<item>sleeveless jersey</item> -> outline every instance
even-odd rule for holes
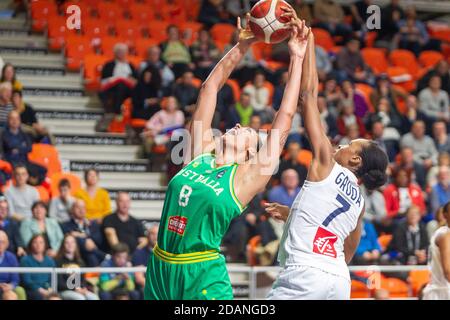
[[[227,165],[215,168],[215,156],[211,154],[202,154],[193,160],[172,178],[168,185],[165,198],[158,237],[158,247],[170,253],[177,254],[209,251],[213,250],[218,252],[221,241],[232,219],[239,215],[244,210],[235,195],[233,187],[234,176],[237,168],[237,164]]]
[[[364,200],[359,189],[356,176],[349,170],[336,163],[328,177],[321,181],[317,182],[306,181],[294,202],[283,234],[278,258],[282,266],[298,265],[314,267],[336,275],[342,276],[349,279],[349,271],[345,261],[344,248],[344,241],[351,232],[356,228],[358,220],[364,206]]]
[[[449,226],[443,226],[438,229],[433,235],[431,239],[429,250],[429,261],[428,265],[431,272],[431,279],[430,284],[433,288],[438,289],[438,288],[444,292],[448,295],[447,299],[450,299],[450,284],[447,280],[444,274],[442,263],[441,256],[439,248],[436,244],[436,239],[440,236],[450,231]]]

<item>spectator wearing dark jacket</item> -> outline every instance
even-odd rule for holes
[[[435,67],[429,71],[418,81],[417,88],[417,92],[419,92],[427,87],[432,76],[437,75],[441,78],[441,86],[442,90],[446,91],[449,96],[450,94],[450,73],[449,64],[446,60],[442,60],[437,63]]]
[[[9,240],[9,245],[7,250],[20,257],[26,254],[19,231],[19,224],[15,221],[9,218],[9,207],[8,202],[5,196],[0,195],[0,231],[5,232]]]
[[[420,264],[426,264],[427,260],[427,252],[429,244],[429,238],[425,227],[421,221],[421,216],[420,209],[414,206],[411,206],[406,213],[406,220],[400,223],[394,232],[392,240],[389,245],[388,251],[391,251],[391,256],[396,257],[393,259],[403,264],[415,265]]]
[[[96,222],[95,220],[90,220],[86,219],[86,209],[84,201],[80,199],[76,199],[71,208],[71,220],[61,225],[64,233],[65,234],[70,234],[76,238],[82,259],[85,261],[88,267],[94,267],[99,266],[101,262],[105,257],[105,253],[101,250],[104,246],[103,242],[103,238],[100,226]]]
[[[46,177],[47,169],[28,160],[28,153],[30,153],[32,149],[32,143],[30,138],[21,128],[21,122],[19,113],[16,111],[11,111],[8,117],[8,125],[1,136],[1,142],[4,154],[4,159],[14,166],[25,165],[29,171],[30,177],[30,184],[37,185],[41,184]]]
[[[25,295],[24,289],[18,286],[19,284],[19,274],[15,273],[0,273],[0,300],[2,295],[12,290],[20,299],[24,299]],[[4,231],[0,230],[0,268],[20,267],[15,255],[11,252],[6,250],[9,246],[9,240],[7,235]]]
[[[348,79],[355,82],[359,82],[373,84],[374,79],[369,69],[365,63],[361,54],[360,49],[360,39],[353,38],[348,40],[346,46],[342,48],[337,57],[337,67],[339,71],[340,80]]]
[[[181,79],[175,85],[173,89],[173,94],[177,99],[180,105],[180,109],[184,112],[186,118],[190,118],[191,115],[195,109],[195,105],[197,101],[199,90],[193,83],[194,76],[192,72],[189,71],[184,73]]]
[[[159,71],[152,66],[147,66],[142,72],[139,78],[137,85],[133,88],[132,97],[133,108],[131,117],[148,120],[157,112],[161,109],[160,104],[160,99],[162,95],[161,88],[161,76]]]

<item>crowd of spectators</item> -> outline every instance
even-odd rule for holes
[[[362,238],[354,259],[353,264],[426,264],[430,236],[443,221],[439,213],[450,198],[449,161],[450,146],[449,123],[450,68],[446,60],[440,61],[416,81],[416,89],[409,92],[399,89],[387,75],[377,73],[368,66],[361,55],[361,49],[366,43],[367,31],[365,21],[371,0],[362,0],[345,9],[333,0],[316,0],[312,6],[300,0],[292,0],[291,3],[308,25],[327,30],[342,47],[338,53],[329,52],[317,45],[316,53],[321,89],[318,100],[322,123],[331,141],[336,144],[343,144],[360,137],[376,140],[388,154],[390,161],[388,183],[380,189],[369,191],[362,188],[366,203]],[[116,209],[113,213],[108,192],[98,186],[100,176],[96,170],[85,171],[85,188],[72,195],[69,180],[62,180],[59,185],[59,196],[51,199],[48,209],[34,187],[45,183],[46,169],[27,159],[33,143],[52,143],[51,133],[39,123],[32,106],[23,101],[20,82],[16,79],[13,65],[5,64],[2,70],[0,93],[1,158],[14,169],[5,170],[0,164],[0,183],[5,186],[12,176],[14,180],[0,198],[0,267],[46,267],[83,266],[121,267],[145,265],[156,241],[157,224],[145,229],[141,222],[130,216],[130,196],[123,192],[117,194]],[[97,131],[106,131],[111,120],[122,117],[122,104],[128,97],[132,99],[132,117],[144,120],[147,124],[138,136],[146,155],[151,155],[156,144],[170,148],[170,136],[190,120],[199,92],[199,83],[205,79],[216,63],[236,42],[237,32],[222,49],[213,41],[208,29],[217,23],[234,23],[236,18],[249,10],[255,1],[238,1],[204,0],[198,20],[207,27],[199,32],[198,40],[188,47],[177,25],[167,28],[167,41],[149,48],[147,59],[136,67],[127,59],[128,47],[120,42],[114,49],[114,58],[103,66],[100,99],[105,109],[105,117],[97,125]],[[307,175],[309,143],[297,114],[285,148],[278,171],[265,191],[255,197],[243,214],[233,221],[223,243],[223,250],[228,261],[267,265],[274,265],[284,225],[266,215],[264,204],[272,201],[289,207],[301,189]],[[279,108],[287,77],[286,69],[282,67],[274,70],[250,50],[230,77],[240,86],[240,96],[236,97],[230,84],[225,84],[218,96],[213,127],[223,131],[239,123],[257,130],[267,128]],[[60,275],[57,292],[52,291],[49,274],[30,274],[0,273],[0,292],[3,299],[89,299],[141,299],[145,280],[144,273],[103,273],[95,280],[84,278],[75,290],[67,285],[67,275]],[[382,28],[378,30],[375,45],[389,51],[398,48],[410,50],[417,56],[424,50],[440,50],[440,42],[429,37],[425,24],[419,20],[413,6],[403,10],[399,0],[393,0],[382,11]],[[286,64],[287,46],[283,43],[272,47],[272,59]],[[371,86],[373,90],[369,98],[355,87],[361,83]],[[392,237],[387,245],[378,242],[381,235]],[[171,174],[180,168],[168,162]]]

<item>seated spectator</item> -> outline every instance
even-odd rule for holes
[[[162,94],[160,86],[161,86],[161,79],[160,72],[154,67],[150,65],[143,70],[139,78],[137,85],[133,88],[132,97],[133,108],[132,113],[132,118],[136,118],[148,120],[157,112],[160,110],[160,101]]]
[[[298,162],[298,155],[301,150],[300,145],[296,142],[290,142],[287,146],[286,154],[287,156],[281,160],[277,173],[275,175],[276,180],[280,180],[282,173],[289,169],[292,169],[296,171],[298,176],[299,182],[298,184],[300,188],[306,179],[307,175],[308,168]]]
[[[250,5],[250,1],[248,0],[240,1],[242,0],[226,0],[228,1],[224,1],[225,8],[228,13],[231,14],[232,18],[236,18],[246,14],[248,11],[249,13],[251,8]]]
[[[402,264],[415,265],[424,265],[427,261],[427,253],[429,242],[427,232],[425,227],[421,221],[421,216],[420,209],[414,205],[407,209],[406,219],[399,224],[394,233],[388,248],[388,252],[391,251],[391,257],[393,256],[394,260]]]
[[[449,64],[446,60],[442,60],[436,64],[435,67],[430,70],[418,81],[417,86],[417,91],[419,92],[424,89],[428,86],[431,78],[436,75],[440,77],[441,81],[441,86],[442,90],[446,91],[449,96],[450,94],[450,71]]]
[[[343,8],[334,0],[315,0],[313,9],[314,13],[314,18],[318,21],[315,26],[326,30],[335,37],[336,35],[345,37],[351,34],[351,28],[346,24],[344,20],[345,16]]]
[[[388,99],[384,98],[379,100],[379,103],[376,107],[375,113],[370,113],[366,119],[367,125],[370,131],[376,122],[380,122],[384,125],[385,130],[384,134],[386,139],[394,141],[398,144],[401,138],[400,131],[402,128],[403,121],[400,115],[391,109]]]
[[[100,225],[104,217],[111,213],[111,201],[109,196],[108,191],[98,186],[99,180],[99,172],[94,169],[90,169],[85,171],[84,177],[86,188],[78,190],[75,194],[75,198],[83,200],[86,206],[86,218],[90,220],[96,220]]]
[[[9,240],[9,245],[6,249],[19,257],[23,256],[26,254],[19,231],[19,224],[14,220],[8,217],[9,213],[8,201],[4,195],[0,195],[0,231],[5,232]]]
[[[406,102],[406,113],[404,119],[404,130],[402,130],[402,134],[409,133],[411,129],[413,124],[418,120],[426,120],[426,116],[420,111],[418,101],[416,96],[411,94],[407,97]]]
[[[21,221],[32,216],[31,209],[32,205],[36,202],[40,200],[39,194],[37,190],[33,187],[27,184],[27,181],[29,176],[26,167],[22,166],[18,166],[14,168],[14,178],[15,184],[12,185],[6,190],[5,195],[8,201],[9,209],[11,218],[17,221]]]
[[[333,141],[334,141],[338,134],[337,119],[333,113],[329,112],[327,101],[324,95],[323,96],[322,94],[318,96],[317,101],[317,105],[319,110],[322,123],[323,127],[324,127],[328,137]]]
[[[450,167],[450,154],[446,152],[441,152],[438,157],[438,161],[437,165],[432,167],[428,172],[427,176],[426,181],[427,186],[434,186],[437,182],[438,184],[438,180],[437,178],[440,167],[444,166],[449,167]]]
[[[186,72],[194,68],[189,50],[186,46],[180,39],[180,35],[179,28],[174,25],[170,25],[167,29],[168,40],[161,44],[161,50],[162,54],[161,56],[164,62],[170,67],[174,74],[176,79],[183,75]]]
[[[374,226],[370,221],[363,219],[361,230],[362,230],[361,235],[360,241],[353,258],[352,263],[356,265],[368,265],[377,264],[380,257],[381,252],[381,248],[378,242],[378,236]]]
[[[50,204],[49,211],[49,217],[56,219],[58,223],[62,224],[70,220],[70,210],[72,206],[76,199],[71,195],[71,186],[69,180],[65,179],[61,179],[58,185],[59,196],[52,199]]]
[[[402,147],[400,151],[397,164],[392,167],[395,169],[403,169],[410,173],[411,173],[411,181],[419,185],[424,189],[426,185],[426,176],[427,172],[424,169],[422,163],[415,162],[413,149],[409,147]]]
[[[327,76],[332,70],[332,65],[330,57],[329,57],[327,52],[321,47],[316,45],[315,50],[316,60],[316,64],[319,81],[325,81],[327,77]]]
[[[406,18],[398,21],[398,27],[399,31],[394,37],[393,41],[396,43],[399,48],[409,50],[413,52],[418,57],[424,46],[428,43],[429,37],[424,23],[416,18],[416,11],[414,6],[409,6],[406,10],[405,14]]]
[[[71,278],[72,274],[59,273],[58,276],[58,290],[60,295],[63,300],[99,300],[98,296],[89,290],[83,274],[75,274],[75,277],[79,277],[79,284]],[[64,238],[60,249],[55,259],[57,267],[62,268],[81,268],[85,266],[84,262],[81,257],[75,237],[67,233]],[[77,285],[75,288],[74,284]]]
[[[357,124],[352,124],[346,127],[346,132],[345,136],[340,139],[339,144],[340,145],[349,145],[351,141],[356,139],[360,138],[359,128]]]
[[[371,11],[367,9],[373,4],[371,0],[358,0],[351,5],[350,6],[350,10],[352,18],[352,27],[355,32],[360,36],[367,30],[366,23],[370,17]]]
[[[195,65],[195,69],[194,73],[196,77],[204,81],[210,73],[216,63],[220,57],[220,52],[212,40],[208,30],[204,29],[199,32],[198,40],[191,45],[191,53],[193,62]]]
[[[309,5],[303,0],[294,0],[292,4],[291,5],[296,12],[297,16],[302,20],[304,20],[307,26],[310,27],[313,20],[312,10],[311,9]]]
[[[430,240],[438,228],[448,225],[447,224],[447,221],[444,215],[450,213],[450,202],[446,203],[444,206],[439,208],[437,212],[434,212],[434,219],[429,222],[426,226],[428,235],[428,237]]]
[[[180,105],[180,109],[184,112],[186,118],[190,118],[195,109],[196,104],[199,92],[199,89],[193,85],[193,81],[194,77],[192,72],[189,71],[184,73],[180,81],[174,85],[173,94],[177,99]]]
[[[371,136],[373,141],[377,142],[383,151],[385,151],[389,158],[390,162],[394,162],[395,158],[399,151],[398,144],[399,135],[397,130],[395,135],[388,131],[395,128],[385,128],[383,122],[379,121],[374,121],[371,126]]]
[[[178,102],[175,97],[171,96],[166,98],[164,101],[165,108],[164,108],[153,115],[147,122],[142,136],[144,140],[144,147],[147,154],[151,153],[153,144],[164,145],[169,142],[173,131],[184,127],[185,120],[183,112],[179,110]]]
[[[240,87],[245,86],[248,82],[252,80],[256,71],[260,68],[262,68],[261,64],[265,62],[256,60],[252,47],[251,47],[245,54],[239,63],[233,71],[230,78],[234,79],[239,82]],[[224,47],[223,56],[227,53],[238,43],[239,35],[239,31],[235,31],[232,36],[229,43]]]
[[[147,229],[147,244],[145,247],[138,249],[133,253],[131,261],[133,266],[147,267],[148,262],[151,254],[152,254],[154,246],[156,245],[159,227],[159,223],[152,223]],[[135,281],[137,286],[140,290],[142,296],[145,285],[145,272],[135,272]]]
[[[387,216],[389,217],[398,219],[404,217],[408,209],[413,205],[418,208],[421,215],[425,214],[426,207],[421,188],[417,184],[411,183],[410,172],[404,169],[399,169],[393,172],[394,182],[385,187],[384,196],[386,204]]]
[[[299,177],[296,170],[292,169],[285,169],[281,174],[281,184],[272,188],[269,192],[268,197],[268,202],[275,202],[286,206],[291,207],[297,195],[300,191],[299,182]]]
[[[270,122],[274,114],[274,111],[270,104],[270,93],[268,89],[265,85],[266,80],[263,73],[257,72],[252,83],[245,86],[243,92],[250,96],[250,103],[253,108],[253,111],[261,116],[263,123],[267,123]]]
[[[365,126],[361,118],[356,116],[354,110],[354,105],[352,100],[342,100],[342,104],[341,113],[338,118],[337,123],[338,131],[341,136],[345,136],[347,133],[347,128],[352,125],[356,125],[359,133],[359,137],[365,137],[366,133]]]
[[[349,102],[347,103],[353,103],[355,110],[355,115],[360,118],[362,118],[367,114],[368,110],[368,106],[363,96],[355,90],[354,84],[350,81],[346,80],[341,83],[341,86],[343,95],[342,99],[344,100],[348,100]]]
[[[226,115],[226,123],[225,128],[230,129],[234,127],[238,123],[244,126],[249,126],[251,118],[254,114],[253,108],[251,104],[251,95],[245,92],[241,93],[240,101],[236,102],[236,104],[229,111]]]
[[[449,170],[449,166],[443,166],[439,168],[437,178],[438,182],[433,186],[431,191],[430,198],[430,202],[431,212],[433,213],[437,212],[439,208],[443,206],[450,201],[450,183]]]
[[[201,23],[205,24],[208,28],[213,26],[214,24],[221,23],[232,23],[231,18],[229,14],[226,10],[226,3],[229,1],[219,0],[206,0],[202,2],[198,18]]]
[[[334,77],[328,76],[324,84],[324,89],[323,94],[326,100],[328,109],[333,115],[337,117],[338,115],[338,107],[343,96],[341,89],[338,85],[337,81]]]
[[[428,87],[419,92],[420,111],[426,116],[427,120],[427,126],[430,127],[433,122],[438,121],[443,121],[448,122],[450,119],[450,111],[449,98],[447,92],[441,89],[441,80],[439,76],[435,75],[430,78]]]
[[[379,30],[377,30],[378,35],[376,44],[381,47],[385,47],[393,49],[391,43],[392,39],[399,29],[398,26],[398,22],[402,19],[404,19],[404,13],[403,9],[400,5],[400,0],[391,0],[390,4],[383,8],[381,12],[381,24],[383,27]]]
[[[391,85],[389,78],[387,74],[382,74],[377,77],[375,90],[372,91],[370,95],[370,100],[373,106],[375,107],[379,105],[381,99],[386,98],[389,105],[389,110],[398,116],[400,115],[400,113],[396,102],[400,99],[407,100],[408,95]]]
[[[0,273],[0,297],[6,293],[10,291],[14,292],[20,300],[25,300],[26,296],[23,288],[19,286],[19,274],[15,273]],[[2,230],[0,230],[0,268],[10,268],[19,267],[19,263],[14,253],[6,250],[9,246],[9,242],[8,235]]]
[[[98,123],[96,127],[97,131],[106,131],[111,121],[115,116],[120,118],[122,113],[122,105],[124,101],[132,95],[132,91],[136,83],[138,77],[136,71],[131,63],[127,60],[128,46],[122,43],[117,43],[114,47],[114,59],[106,63],[102,68],[101,81],[101,88],[99,96],[105,111],[105,116]]]
[[[425,134],[425,123],[420,120],[416,120],[413,124],[410,133],[405,134],[402,138],[400,142],[400,148],[409,147],[413,150],[414,156],[414,161],[419,164],[423,166],[425,172],[437,163],[437,159],[438,153],[435,146],[433,139]]]
[[[22,129],[30,135],[34,143],[41,143],[52,144],[52,138],[47,128],[40,124],[36,115],[36,113],[32,106],[24,102],[22,96],[22,91],[13,91],[12,100],[15,109],[20,115]]]
[[[161,84],[163,91],[167,91],[172,83],[175,79],[175,76],[172,71],[161,59],[161,49],[157,46],[153,46],[148,49],[147,60],[141,63],[140,70],[140,74],[148,67],[152,67],[157,69],[160,73]]]
[[[378,233],[384,232],[383,227],[387,219],[385,200],[383,194],[380,190],[369,190],[363,185],[360,186],[361,193],[365,201],[365,205],[364,220],[372,223],[376,229]]]
[[[140,300],[140,292],[135,289],[134,275],[131,273],[101,273],[99,283],[100,291],[99,295],[101,300],[112,300],[118,295],[125,295],[132,300]],[[128,260],[129,250],[126,244],[118,243],[112,249],[112,257],[103,261],[100,267],[111,268],[131,267],[131,263]]]
[[[258,135],[260,144],[261,143],[265,143],[267,138],[268,134],[266,130],[262,129],[262,124],[261,117],[258,115],[252,115],[251,119],[250,117],[250,122],[249,127],[256,131]]]
[[[28,218],[22,221],[20,227],[20,233],[23,243],[29,243],[30,239],[35,235],[40,234],[45,236],[48,243],[49,247],[45,254],[54,259],[59,249],[64,236],[61,228],[58,223],[55,219],[46,217],[47,213],[47,209],[46,205],[42,201],[38,201],[33,204],[32,209],[32,218]]]
[[[236,103],[234,95],[233,90],[229,84],[225,83],[218,93],[217,98],[216,109],[214,115],[212,124],[212,128],[219,129],[220,131],[221,122],[226,120],[226,115],[229,111]]]
[[[28,160],[28,155],[32,149],[32,143],[30,137],[22,130],[19,112],[12,110],[8,116],[8,123],[6,128],[1,135],[1,146],[4,152],[4,159],[15,167],[19,165],[25,165],[30,175],[29,179],[29,183],[33,185],[40,185],[46,179],[47,169],[42,166]]]
[[[109,247],[112,248],[120,242],[126,244],[131,254],[138,248],[139,249],[144,248],[147,244],[147,240],[145,236],[143,226],[141,222],[130,215],[131,200],[128,194],[124,192],[119,192],[116,201],[116,212],[115,212],[104,219],[102,228]]]
[[[37,234],[32,237],[28,245],[28,255],[23,257],[20,262],[20,267],[33,268],[55,268],[56,264],[52,258],[46,255],[47,249],[47,243],[44,236],[40,234]],[[46,273],[26,273],[22,275],[22,283],[26,291],[27,299],[32,300],[45,300],[54,292],[51,288],[51,275]]]
[[[344,48],[341,49],[337,56],[337,67],[340,80],[350,80],[354,82],[366,83],[370,84],[374,84],[374,80],[369,68],[365,63],[361,54],[360,49],[360,40],[356,38],[350,38],[347,42]]]
[[[12,103],[12,85],[8,82],[2,82],[4,83],[0,83],[0,129],[2,129],[6,128],[8,121],[8,116],[10,112],[14,109],[14,107]]]
[[[71,219],[62,225],[62,227],[64,234],[70,234],[76,238],[82,259],[85,261],[88,267],[98,267],[105,256],[105,253],[99,248],[103,248],[103,237],[100,225],[95,220],[91,220],[86,219],[86,207],[84,201],[79,199],[76,199],[72,206],[70,211],[71,215]]]
[[[440,153],[450,153],[450,134],[447,134],[447,124],[443,121],[438,121],[434,123],[433,124],[433,137],[437,151]]]
[[[16,74],[15,69],[13,65],[9,63],[6,63],[1,70],[2,70],[1,78],[0,79],[0,83],[6,82],[11,83],[13,90],[22,91],[23,87],[22,83],[16,79]]]
[[[272,106],[275,111],[278,111],[280,107],[286,85],[288,78],[288,72],[284,71],[281,75],[280,79],[280,83],[276,86],[275,85],[274,93],[272,101]]]

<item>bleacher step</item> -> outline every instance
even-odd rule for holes
[[[128,145],[126,146],[113,146],[91,145],[58,145],[57,147],[60,154],[60,159],[77,160],[88,160],[92,159],[101,160],[110,160],[117,161],[115,160],[131,161],[135,160],[138,150],[139,146]]]
[[[75,135],[80,134],[84,135],[89,134],[96,134],[95,130],[96,120],[88,120],[78,121],[70,120],[54,119],[50,119],[42,118],[41,123],[49,129],[52,133],[56,135],[61,134],[71,134]]]
[[[29,67],[52,68],[60,68],[64,67],[64,57],[60,54],[23,54],[1,53],[2,57],[5,62],[9,62],[18,67]],[[0,37],[0,45],[4,46],[1,39]]]
[[[100,102],[97,97],[85,96],[80,97],[62,96],[47,96],[43,95],[41,96],[36,95],[25,97],[25,101],[31,104],[36,110],[43,111],[59,111],[79,113],[92,112],[103,112],[101,106]]]
[[[38,35],[19,35],[15,36],[9,35],[0,35],[0,43],[2,47],[6,47],[27,48],[47,48],[47,40],[44,36]]]

